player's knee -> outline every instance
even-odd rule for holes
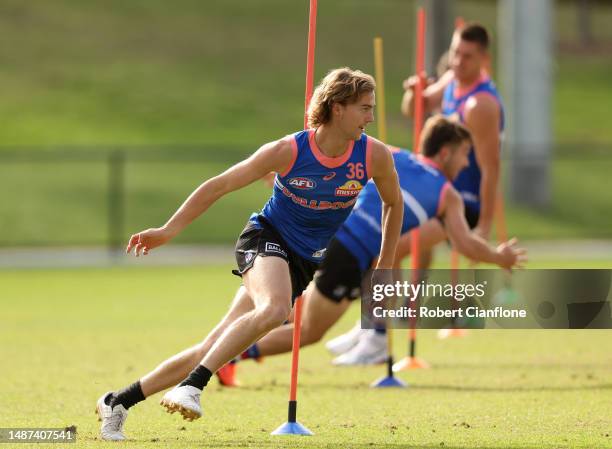
[[[285,303],[282,301],[269,301],[268,303],[257,308],[257,313],[259,316],[258,322],[260,323],[263,332],[273,329],[283,324],[287,319],[290,313],[291,309],[289,302]]]
[[[205,356],[206,352],[205,342],[203,341],[195,346],[195,350],[193,354],[193,358],[197,361],[199,361]]]
[[[309,324],[305,322],[302,326],[301,335],[301,340],[302,346],[314,344],[318,342],[322,339],[325,334],[326,330]]]

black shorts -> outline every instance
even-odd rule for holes
[[[479,220],[479,210],[476,210],[471,208],[466,205],[464,215],[465,213],[465,217],[470,229],[474,229],[477,225]]]
[[[468,224],[470,229],[472,230],[477,226],[479,219],[479,211],[468,207],[469,206],[465,206],[464,209],[464,215]],[[442,217],[436,217],[442,224],[444,227],[444,221]]]
[[[303,258],[292,251],[271,224],[261,217],[258,217],[261,227],[249,221],[237,240],[235,254],[238,270],[231,270],[234,275],[241,276],[251,268],[257,256],[265,257],[270,256],[280,257],[288,262],[292,287],[292,300],[299,296],[311,281],[319,264]]]
[[[349,252],[343,244],[333,237],[327,248],[325,257],[315,275],[315,284],[318,290],[325,296],[335,302],[339,302],[345,298],[352,300],[360,297],[361,289],[361,285],[363,274],[360,269],[358,261],[353,254]]]

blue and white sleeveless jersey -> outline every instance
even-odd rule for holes
[[[314,129],[294,133],[291,139],[293,154],[293,161],[285,172],[276,174],[272,195],[260,213],[251,215],[251,221],[257,224],[260,216],[273,226],[292,250],[301,257],[314,262],[321,262],[330,239],[348,216],[356,202],[359,194],[369,178],[371,159],[371,138],[363,133],[358,141],[351,141],[347,150],[342,156],[335,158],[326,157],[316,145]]]
[[[502,102],[495,85],[488,75],[483,74],[479,80],[473,87],[463,91],[458,89],[456,80],[454,78],[446,88],[443,95],[442,112],[447,117],[456,119],[461,123],[465,123],[464,116],[464,111],[466,103],[470,97],[479,94],[486,94],[492,96],[498,104],[500,109],[500,120],[499,127],[500,135],[504,128],[504,112]],[[472,148],[469,154],[469,166],[462,170],[454,181],[453,184],[461,195],[465,203],[466,207],[476,211],[480,211],[480,191],[481,173],[476,160],[475,152]]]
[[[437,167],[434,162],[428,159],[419,157],[405,150],[396,150],[393,155],[404,204],[404,209],[401,233],[404,234],[421,225],[433,217],[438,215],[442,205],[441,201],[450,183]],[[382,202],[374,184],[370,180],[363,190],[352,212],[335,236],[357,259],[361,270],[365,271],[370,265],[373,259],[379,255],[382,237],[381,226]]]

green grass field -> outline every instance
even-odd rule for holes
[[[168,356],[202,338],[224,312],[239,282],[229,271],[230,266],[199,266],[179,268],[133,268],[1,271],[0,358],[4,372],[0,380],[0,426],[5,427],[51,427],[78,426],[78,447],[182,448],[257,447],[361,448],[366,447],[412,448],[612,448],[609,405],[612,400],[612,356],[609,350],[610,331],[472,331],[467,339],[439,342],[432,330],[419,333],[419,353],[434,366],[430,370],[400,374],[412,387],[401,391],[370,390],[368,384],[383,373],[382,367],[336,369],[330,365],[330,358],[321,344],[302,351],[298,418],[316,434],[312,437],[273,437],[268,434],[285,420],[289,375],[289,356],[269,357],[260,365],[247,361],[238,366],[243,389],[220,389],[214,379],[204,395],[205,418],[190,424],[163,412],[156,396],[131,410],[125,429],[132,440],[126,444],[105,444],[98,439],[98,425],[93,412],[96,399],[105,391],[129,384]],[[337,335],[351,327],[358,313],[356,306],[329,334]],[[612,262],[587,262],[555,261],[558,266],[612,266]],[[396,342],[403,342],[406,333],[396,330]],[[403,354],[404,343],[399,343],[396,354]],[[537,266],[553,266],[548,261]]]
[[[111,444],[100,441],[93,405],[102,392],[129,384],[167,357],[203,338],[225,311],[239,283],[226,266],[128,267],[54,270],[0,270],[0,427],[78,427],[78,447],[181,448],[365,448],[578,448],[593,449],[612,448],[612,374],[611,331],[472,331],[466,340],[438,341],[433,330],[419,332],[419,354],[433,365],[431,370],[400,374],[412,387],[401,391],[372,390],[368,384],[383,373],[383,367],[336,369],[321,343],[302,351],[298,416],[316,435],[310,438],[272,437],[268,434],[286,419],[290,356],[267,358],[261,366],[247,361],[239,366],[242,389],[221,389],[213,380],[204,397],[205,418],[191,424],[163,412],[156,396],[131,410],[126,427],[130,443]],[[124,234],[161,224],[195,186],[253,150],[254,146],[301,127],[308,2],[279,0],[204,2],[189,0],[104,0],[37,2],[6,0],[0,3],[0,25],[6,45],[0,46],[2,97],[0,104],[0,188],[4,193],[0,216],[0,246],[103,244],[107,241],[108,183],[107,151],[127,148]],[[521,238],[611,238],[612,194],[606,188],[612,163],[608,149],[612,136],[609,120],[611,58],[605,54],[565,51],[555,55],[553,131],[557,152],[552,169],[553,197],[549,210],[508,209],[508,229]],[[333,0],[319,4],[316,79],[332,68],[345,65],[373,72],[372,38],[380,34],[385,40],[389,142],[407,147],[411,141],[410,126],[399,114],[400,83],[413,69],[415,0]],[[183,234],[177,242],[232,242],[251,212],[259,209],[270,191],[260,183],[222,200]],[[497,19],[494,1],[456,0],[458,12],[469,20],[479,20],[495,31]],[[555,41],[576,40],[574,2],[555,2]],[[612,40],[612,6],[598,1],[592,15],[594,36],[606,47]],[[612,267],[612,260],[555,260],[541,256],[530,267]],[[329,334],[329,338],[351,328],[359,313],[355,306]],[[395,342],[405,342],[405,332],[397,330]],[[399,343],[395,355],[402,356],[405,344]],[[377,136],[376,123],[368,132]]]

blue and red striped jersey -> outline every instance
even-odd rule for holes
[[[291,139],[293,151],[293,161],[285,172],[276,174],[272,195],[260,213],[252,216],[251,221],[258,224],[258,217],[262,216],[274,227],[292,250],[305,259],[318,262],[323,259],[328,242],[348,216],[356,202],[359,194],[369,178],[371,140],[366,134],[362,134],[359,140],[350,142],[349,146],[344,154],[335,158],[326,157],[317,146],[315,138],[315,130],[305,130],[294,134]]]

